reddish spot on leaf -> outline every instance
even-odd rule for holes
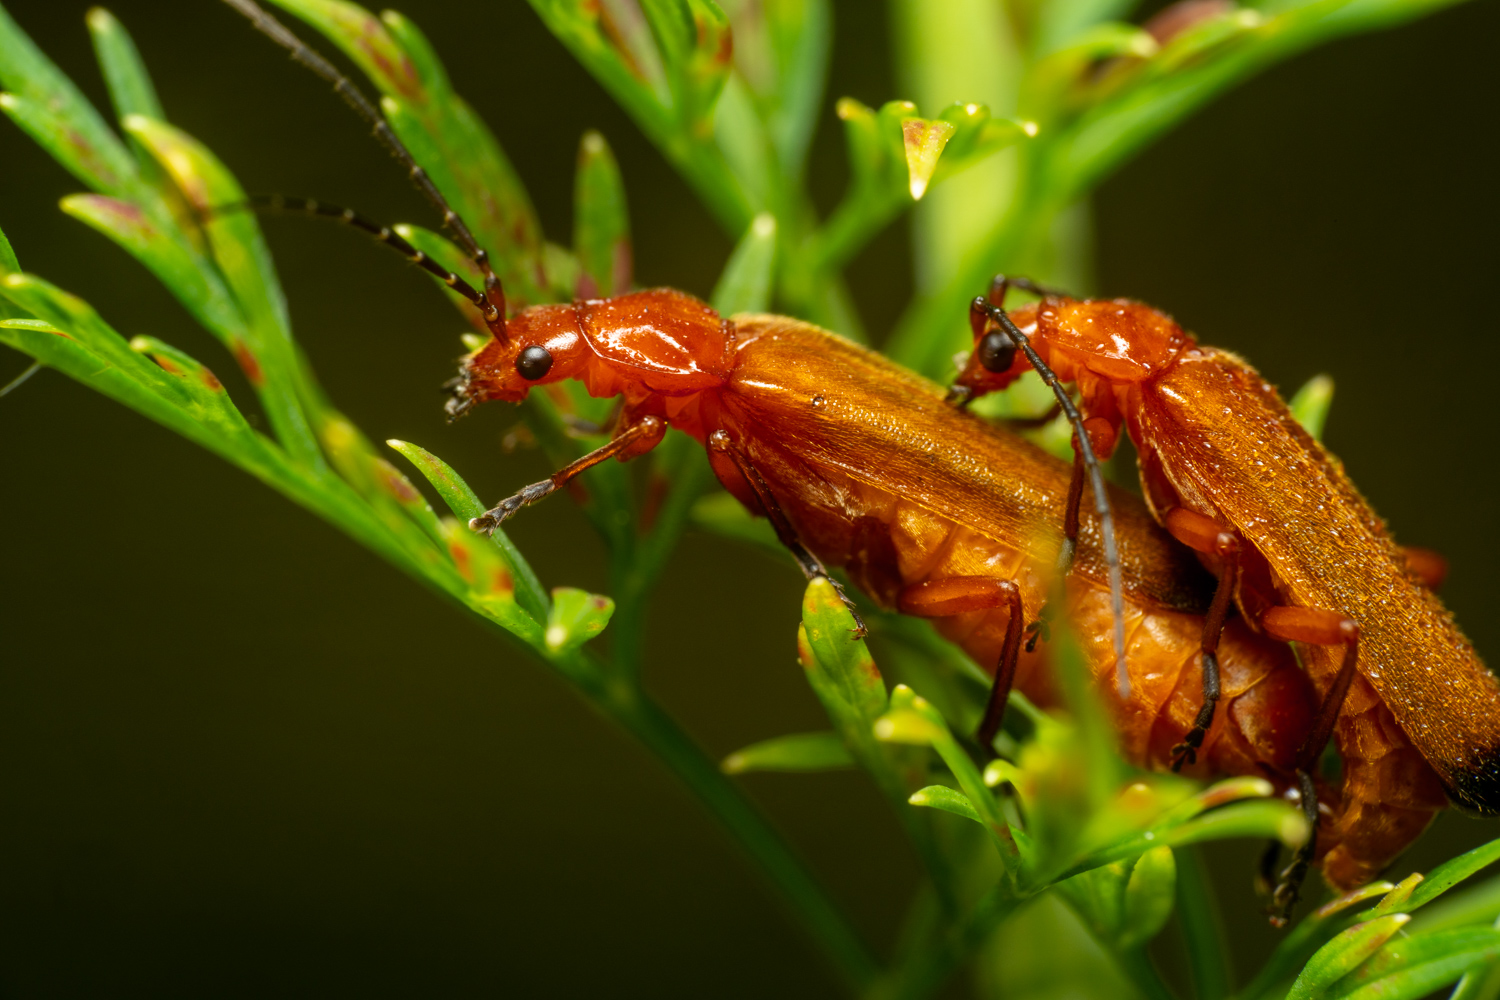
[[[211,391],[218,392],[223,390],[223,384],[208,368],[204,367],[200,369],[200,378],[203,382]]]
[[[1193,27],[1205,21],[1220,17],[1233,11],[1237,6],[1229,0],[1181,0],[1162,10],[1147,21],[1143,27],[1158,43],[1163,45]]]
[[[609,605],[609,601],[604,597],[597,595],[593,595],[590,602],[596,611],[604,611]]]
[[[378,68],[379,75],[391,83],[403,97],[419,99],[425,97],[413,63],[402,53],[398,61],[392,61],[390,54],[394,46],[381,25],[373,18],[361,18],[359,45]]]
[[[119,181],[107,167],[95,148],[81,133],[70,131],[67,138],[67,143],[77,151],[78,157],[85,169],[97,179],[100,187],[111,189],[119,187]]]
[[[512,576],[508,570],[501,568],[495,572],[492,580],[491,589],[497,593],[508,594],[514,594],[514,584]]]
[[[160,355],[154,355],[153,358],[160,367],[170,374],[180,376],[184,374],[183,370],[178,366],[167,358]]]
[[[259,387],[264,385],[264,374],[256,358],[243,341],[236,340],[233,347],[233,352],[237,362],[253,385]]]
[[[473,583],[471,559],[470,554],[466,548],[456,543],[450,543],[449,548],[450,555],[460,575],[469,583]]]
[[[600,294],[600,286],[593,276],[580,269],[575,288],[575,297],[582,299],[591,299],[598,298]]]
[[[383,474],[382,482],[388,492],[403,504],[411,504],[420,500],[420,495],[403,476],[387,465],[382,470]]]

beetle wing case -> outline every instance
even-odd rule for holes
[[[1360,672],[1438,774],[1457,806],[1487,815],[1500,814],[1500,689],[1439,599],[1405,570],[1405,562],[1382,522],[1344,474],[1343,466],[1299,425],[1271,386],[1235,355],[1209,348],[1186,353],[1144,400],[1138,420],[1166,474],[1175,482],[1213,482],[1212,502],[1222,517],[1250,540],[1269,565],[1274,586],[1289,604],[1338,609],[1360,625]],[[1310,668],[1325,688],[1343,653],[1333,646],[1305,646]]]

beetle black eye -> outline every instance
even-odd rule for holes
[[[550,353],[546,348],[539,346],[531,346],[524,349],[517,358],[516,367],[519,374],[528,381],[536,381],[546,376],[554,362]]]
[[[999,373],[1008,370],[1012,365],[1017,348],[1015,344],[1007,334],[1001,331],[994,331],[983,337],[977,347],[978,358],[983,367],[992,372]]]

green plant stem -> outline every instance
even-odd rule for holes
[[[1221,921],[1213,898],[1206,867],[1198,848],[1191,846],[1174,851],[1177,865],[1176,889],[1177,917],[1188,953],[1190,974],[1198,1000],[1221,1000],[1231,993],[1232,973]]]
[[[879,965],[811,872],[742,792],[657,703],[635,685],[624,680],[581,684],[582,693],[603,713],[624,728],[670,768],[704,807],[720,822],[781,895],[797,923],[801,925],[851,994],[862,995],[878,977]],[[603,672],[576,666],[567,672],[602,677]]]
[[[1143,948],[1133,948],[1122,952],[1116,952],[1114,956],[1119,967],[1148,1000],[1177,1000],[1176,994],[1165,983]]]
[[[871,985],[864,995],[865,1000],[916,1000],[929,995],[940,986],[984,943],[999,924],[1013,913],[1028,898],[1005,891],[1003,883],[982,897],[963,921],[939,939],[912,949],[907,959]]]

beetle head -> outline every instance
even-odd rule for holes
[[[462,415],[475,404],[491,400],[521,402],[533,386],[579,377],[592,355],[579,324],[575,307],[571,305],[544,305],[526,308],[506,322],[504,338],[495,337],[462,361],[458,377],[446,384],[453,394],[445,407],[451,421]]]

